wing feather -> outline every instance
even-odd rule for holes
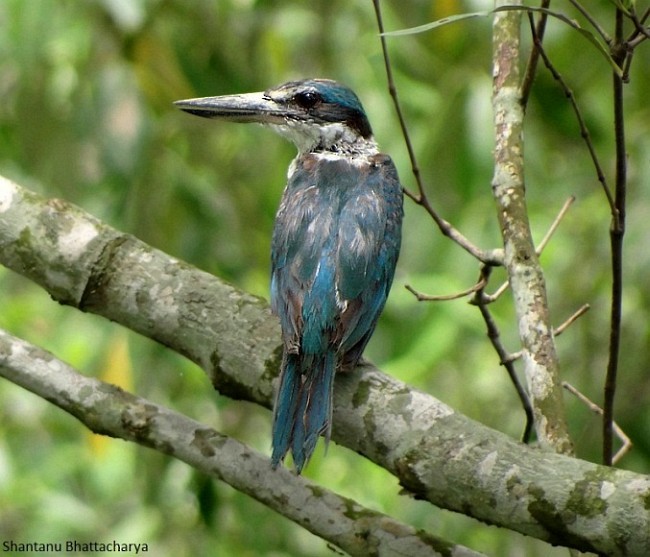
[[[280,316],[285,346],[293,352],[299,349],[308,353],[317,353],[334,344],[339,352],[350,352],[346,359],[356,362],[371,335],[390,289],[399,250],[402,212],[401,190],[394,166],[388,157],[379,155],[364,164],[354,163],[345,158],[335,159],[306,155],[297,160],[284,193],[276,221],[273,243],[271,295],[273,310]]]

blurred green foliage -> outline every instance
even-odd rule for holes
[[[267,130],[201,121],[173,109],[173,99],[259,90],[295,77],[333,77],[352,86],[363,100],[381,146],[396,160],[405,188],[415,187],[388,93],[371,2],[254,0],[98,0],[90,1],[4,0],[0,5],[0,172],[45,195],[65,197],[112,225],[258,295],[267,297],[271,227],[293,148]],[[6,382],[0,382],[0,539],[146,542],[156,556],[223,555],[332,555],[325,543],[226,486],[208,480],[172,459],[120,441],[94,437],[62,411]],[[391,298],[367,355],[385,370],[443,400],[468,415],[517,438],[524,424],[517,398],[486,339],[479,313],[464,301],[417,303],[404,284],[428,293],[449,294],[470,287],[477,275],[477,263],[442,236],[420,208],[407,201],[403,250]],[[578,199],[543,256],[553,318],[558,324],[585,302],[592,310],[557,339],[565,379],[599,402],[607,355],[609,288],[608,209],[570,107],[548,72],[541,66],[527,113],[526,152],[529,205],[535,238],[540,239],[569,194]],[[481,247],[497,247],[499,234],[490,193],[492,136],[491,117],[490,20],[476,19],[419,35],[389,39],[396,80],[429,195],[438,211]],[[217,396],[200,370],[177,355],[102,319],[54,304],[42,291],[17,275],[0,268],[0,326],[51,351],[84,372],[94,374],[188,414],[268,453],[270,418],[268,411]],[[636,446],[621,466],[645,472],[650,468],[649,275],[650,150],[649,49],[642,46],[636,55],[625,97],[630,175],[624,335],[617,418]],[[384,471],[333,444],[324,460],[320,449],[305,474],[371,507],[492,555],[552,555],[547,545],[399,496],[398,483]],[[547,51],[576,94],[608,177],[614,164],[609,66],[584,38],[557,21],[549,21]],[[411,27],[455,13],[491,8],[492,1],[402,1],[384,1],[386,29]],[[598,461],[601,422],[567,395],[568,412],[580,457]],[[518,349],[512,310],[507,294],[493,308],[507,348]],[[613,3],[601,0],[588,3],[605,28],[612,29]],[[495,285],[505,276],[496,270]]]

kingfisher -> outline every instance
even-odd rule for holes
[[[193,115],[235,122],[258,123],[268,127],[295,144],[299,153],[289,166],[288,179],[275,220],[271,254],[271,306],[282,326],[283,356],[273,415],[271,462],[274,469],[291,453],[296,473],[300,473],[311,457],[321,435],[328,442],[331,434],[334,379],[337,370],[348,371],[356,366],[374,330],[390,290],[400,249],[403,212],[403,196],[396,168],[390,157],[380,153],[367,116],[357,95],[346,86],[328,79],[306,79],[288,82],[262,92],[199,98],[176,101],[175,106]]]

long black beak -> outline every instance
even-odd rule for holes
[[[262,92],[254,93],[199,98],[175,101],[174,105],[184,111],[197,116],[227,120],[235,122],[271,124],[283,123],[289,114],[286,107],[280,105]]]

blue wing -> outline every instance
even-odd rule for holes
[[[298,470],[309,457],[320,434],[328,436],[331,420],[331,394],[335,369],[338,364],[348,367],[356,365],[374,329],[387,297],[392,281],[401,241],[402,195],[396,171],[389,157],[380,154],[354,163],[348,158],[308,154],[297,158],[276,219],[272,248],[272,275],[271,294],[272,308],[280,318],[285,349],[280,388],[275,406],[273,463],[277,464],[291,447]]]
[[[272,249],[272,274],[271,299],[274,312],[280,317],[285,345],[291,353],[299,348],[308,353],[313,353],[334,344],[339,352],[350,351],[363,337],[369,337],[385,302],[393,277],[401,240],[402,196],[397,174],[392,161],[385,155],[376,155],[374,164],[351,164],[345,159],[329,159],[315,155],[306,155],[299,159],[285,191],[275,226]]]

